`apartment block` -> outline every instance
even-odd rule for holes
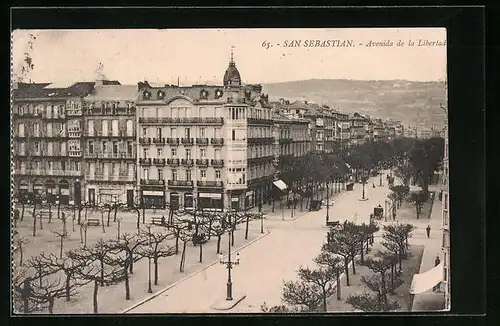
[[[94,86],[94,82],[80,82],[72,84],[40,83],[14,83],[13,92],[12,120],[14,135],[12,146],[14,151],[14,193],[20,199],[39,203],[46,201],[54,203],[58,199],[62,204],[66,204],[73,200],[74,184],[81,181],[84,176],[82,164],[82,124],[83,98],[91,92]]]
[[[137,89],[135,85],[105,85],[102,80],[96,82],[94,90],[84,98],[83,141],[84,165],[85,171],[84,194],[85,201],[92,205],[115,202],[126,203],[129,207],[139,202],[135,193],[136,173],[136,110],[135,103],[137,96]]]

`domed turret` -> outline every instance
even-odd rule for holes
[[[223,84],[226,87],[237,87],[241,86],[241,79],[240,74],[237,68],[233,59],[233,53],[231,50],[231,59],[229,63],[229,65],[224,75]]]

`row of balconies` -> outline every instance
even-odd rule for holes
[[[279,144],[288,144],[292,143],[293,139],[294,138],[280,138],[279,140]]]
[[[267,137],[259,138],[253,137],[247,139],[247,143],[250,145],[255,144],[261,145],[268,144],[273,144],[274,142],[274,138],[272,137]]]
[[[247,118],[247,123],[250,124],[267,125],[273,125],[274,123],[275,122],[271,119],[253,118]]]
[[[223,124],[224,119],[221,117],[139,117],[139,123],[148,124],[215,124],[219,125]]]
[[[194,188],[194,181],[190,180],[168,180],[166,184],[170,187],[175,187]],[[197,187],[214,188],[223,188],[223,181],[210,181],[200,180],[196,182]],[[148,185],[165,186],[165,180],[160,179],[160,180],[145,179],[141,179],[139,184],[143,186]]]
[[[115,159],[133,159],[136,157],[135,153],[121,153],[101,152],[85,152],[84,155],[85,158],[94,158]]]
[[[23,175],[44,176],[79,176],[83,175],[82,171],[66,170],[59,170],[37,169],[15,169],[15,175]]]
[[[192,159],[183,159],[171,158],[167,159],[159,158],[140,158],[138,163],[145,166],[149,166],[152,164],[159,166],[165,166],[165,164],[169,166],[178,166],[180,165],[189,167],[194,165],[195,161],[197,166],[205,166],[205,167],[209,165],[209,159],[196,159],[196,161]],[[215,167],[224,167],[224,159],[211,159],[210,164]]]
[[[103,133],[102,130],[98,130],[94,131],[86,131],[83,133],[84,137],[112,137],[132,138],[136,138],[134,132],[128,132],[125,130],[118,130],[117,132],[113,132]]]
[[[273,161],[274,160],[274,156],[265,156],[261,157],[253,158],[248,158],[248,164],[259,164]]]
[[[91,174],[85,175],[85,179],[91,181],[107,181],[126,182],[134,182],[135,178],[134,175],[110,175],[100,174],[94,173],[96,174]]]
[[[172,146],[181,144],[183,145],[192,146],[195,142],[195,138],[163,138],[155,137],[157,138],[145,137],[138,138],[141,145],[152,145],[150,144],[162,145],[167,144]],[[224,138],[211,138],[210,143],[215,146],[220,146],[224,145]],[[196,138],[196,144],[201,146],[209,144],[209,138]]]
[[[134,115],[135,113],[135,107],[133,108],[118,108],[114,109],[110,108],[106,109],[98,108],[89,108],[85,110],[85,115],[88,116],[125,116]]]

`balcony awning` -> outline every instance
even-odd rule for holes
[[[419,274],[415,274],[412,281],[410,292],[412,294],[418,294],[423,293],[431,289],[438,284],[443,281],[443,263],[440,264],[433,268],[423,273]]]
[[[287,185],[281,180],[276,180],[278,181],[274,181],[273,184],[281,190],[283,190],[287,189]]]

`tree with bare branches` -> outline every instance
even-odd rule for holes
[[[126,252],[123,244],[119,242],[115,242],[114,247],[110,254],[106,256],[106,264],[110,266],[119,267],[119,270],[123,272],[123,275],[125,287],[125,299],[130,301],[130,293],[129,274],[130,258]],[[112,281],[118,281],[117,279]]]
[[[66,239],[69,235],[69,233],[64,230],[62,231],[57,231],[51,230],[52,234],[54,234],[54,236],[58,237],[60,241],[60,253],[59,257],[61,258],[63,257],[63,253],[64,239]]]
[[[80,234],[81,244],[83,244],[83,248],[86,248],[87,244],[87,231],[89,226],[86,220],[81,223],[80,226]]]
[[[110,266],[106,264],[108,257],[113,249],[113,247],[101,239],[94,246],[83,248],[73,251],[72,258],[83,264],[85,262],[84,268],[78,270],[79,277],[83,279],[94,283],[93,296],[93,312],[98,314],[98,291],[99,287],[116,282],[115,276],[117,271],[116,266]]]
[[[209,228],[209,233],[214,236],[217,237],[217,244],[216,248],[217,252],[215,253],[219,254],[220,252],[220,248],[221,240],[223,235],[230,230],[230,226],[224,218],[222,214],[219,214],[215,213],[213,214],[209,214],[207,215]]]
[[[29,242],[28,238],[21,236],[19,234],[14,237],[14,246],[15,246],[14,250],[18,252],[19,252],[19,266],[22,266],[24,262],[23,261],[24,250],[24,246],[29,243]]]
[[[154,265],[154,284],[157,285],[158,283],[158,261],[160,258],[164,258],[175,255],[175,251],[174,247],[168,244],[168,240],[172,240],[172,233],[153,232],[149,229],[148,231],[144,230],[141,232],[145,240],[140,248],[139,247],[138,254],[141,256],[152,260]]]
[[[73,251],[68,251],[65,257],[61,258],[58,257],[52,253],[49,254],[43,253],[40,256],[44,261],[47,266],[52,268],[56,270],[60,270],[65,274],[64,281],[65,295],[66,301],[70,301],[71,297],[76,294],[76,290],[81,287],[89,283],[91,281],[81,279],[79,276],[79,271],[84,268],[87,264],[92,263],[89,261],[74,259],[73,255]]]
[[[125,233],[116,240],[112,240],[111,242],[113,246],[117,246],[123,249],[126,253],[130,262],[129,267],[129,273],[133,275],[133,269],[134,263],[138,261],[141,257],[139,254],[140,248],[149,242],[149,234],[145,235],[144,233],[138,234],[133,234]]]

